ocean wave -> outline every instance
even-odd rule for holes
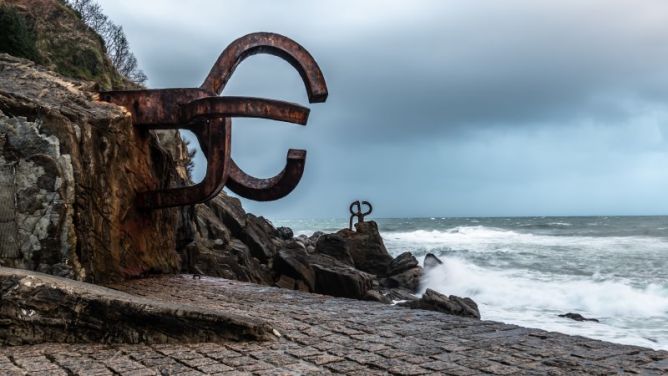
[[[421,250],[445,249],[466,250],[471,252],[502,251],[510,252],[526,249],[530,247],[562,247],[572,249],[591,250],[607,252],[614,252],[618,251],[631,252],[635,250],[650,251],[668,251],[668,241],[664,238],[644,236],[609,236],[605,237],[579,236],[545,235],[519,232],[498,228],[477,225],[479,226],[459,226],[445,230],[418,230],[406,232],[383,232],[383,237],[390,248]]]
[[[572,226],[572,224],[564,222],[550,222],[546,225],[561,227],[568,227]]]
[[[483,318],[586,336],[619,342],[668,349],[668,331],[664,329],[668,323],[668,286],[650,284],[643,288],[634,287],[622,280],[597,280],[593,278],[568,278],[516,270],[494,270],[483,268],[458,258],[450,257],[443,259],[444,263],[426,273],[421,286],[421,291],[430,288],[443,293],[471,297],[480,305]],[[592,325],[572,322],[559,318],[557,313],[576,312],[588,317],[593,317],[601,320],[601,324]]]

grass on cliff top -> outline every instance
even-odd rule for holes
[[[0,52],[5,52],[12,55],[29,59],[67,77],[97,82],[102,90],[115,89],[134,88],[138,86],[118,73],[107,56],[102,38],[84,23],[76,12],[59,0],[0,0],[0,25]]]
[[[25,58],[38,62],[40,59],[36,46],[37,37],[34,30],[34,24],[16,9],[5,5],[0,5],[0,52],[5,52],[14,56]]]

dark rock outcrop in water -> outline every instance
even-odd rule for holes
[[[423,262],[425,271],[428,271],[443,264],[443,263],[438,257],[431,253],[429,253],[425,256],[424,263]]]
[[[349,244],[343,237],[337,234],[327,234],[319,236],[315,246],[315,252],[330,256],[347,265],[355,267],[355,263],[351,255]]]
[[[480,313],[476,304],[471,298],[462,298],[451,295],[449,297],[428,288],[420,299],[398,304],[400,305],[408,307],[442,312],[455,315],[480,319]]]
[[[599,322],[599,320],[597,319],[590,318],[586,318],[580,314],[576,313],[569,313],[557,315],[560,317],[567,318],[572,320],[581,322],[584,321]]]
[[[365,272],[378,275],[386,275],[387,269],[393,258],[388,252],[380,235],[376,222],[372,221],[355,223],[355,231],[344,229],[337,232],[337,235],[341,236],[346,242],[348,246],[350,254],[356,268]]]
[[[22,345],[49,342],[158,343],[219,342],[233,340],[259,340],[272,338],[273,328],[262,320],[180,304],[162,303],[107,288],[34,272],[0,267],[0,340],[0,345]]]

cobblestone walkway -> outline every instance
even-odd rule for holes
[[[432,374],[463,375],[492,374],[565,375],[668,374],[668,352],[608,343],[595,340],[486,321],[480,321],[426,311],[405,309],[376,303],[334,298],[213,278],[194,280],[188,276],[171,276],[132,281],[114,287],[130,293],[167,301],[195,305],[263,318],[271,323],[280,337],[273,341],[242,343],[170,345],[128,345],[54,344],[0,348],[0,375],[203,375],[287,375],[339,373],[353,375],[399,374],[412,375]]]

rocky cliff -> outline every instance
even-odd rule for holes
[[[239,201],[223,194],[206,205],[148,211],[138,210],[134,204],[135,192],[187,184],[187,151],[177,132],[143,133],[133,128],[130,115],[124,108],[98,101],[95,84],[65,78],[29,61],[4,54],[0,56],[0,263],[5,266],[34,270],[100,283],[155,273],[202,270],[206,274],[267,284],[273,283],[269,270],[272,258],[280,243],[277,231],[265,219],[244,213]]]
[[[0,54],[0,213],[0,257],[3,265],[41,271],[91,281],[99,282],[137,276],[150,271],[163,272],[179,271],[180,264],[175,245],[180,213],[178,209],[144,212],[138,211],[133,204],[136,191],[183,183],[176,172],[174,160],[153,135],[135,132],[129,114],[122,108],[96,101],[93,84],[64,78],[29,61]]]

